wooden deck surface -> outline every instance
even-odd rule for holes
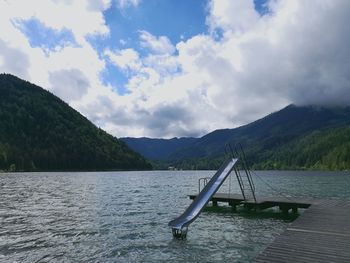
[[[335,263],[339,262],[350,263],[350,200],[327,200],[307,198],[289,198],[265,197],[257,199],[256,208],[261,209],[277,206],[278,207],[287,207],[308,208],[293,222],[288,227],[285,231],[281,234],[258,255],[253,262],[260,263],[312,263],[314,262]],[[231,204],[239,204],[244,201],[241,195],[237,194],[227,194],[218,193],[213,196],[211,201],[216,202],[227,202]],[[197,195],[190,195],[189,198],[194,199]],[[253,200],[245,203],[254,204]]]
[[[327,263],[334,262],[350,262],[350,201],[338,200],[319,200],[315,202],[280,235],[261,253],[257,257],[254,262],[260,263],[275,262],[327,262]]]

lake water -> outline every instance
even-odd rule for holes
[[[257,216],[249,213],[231,213],[228,207],[215,212],[208,209],[189,227],[187,240],[174,240],[167,225],[169,221],[182,213],[191,202],[186,195],[198,191],[198,178],[213,175],[214,171],[153,171],[147,172],[43,173],[26,173],[0,174],[0,262],[224,262],[249,262],[288,226],[292,219],[282,217],[278,212],[268,211]],[[292,196],[306,196],[328,198],[350,199],[350,173],[331,172],[273,172],[263,171],[253,175],[259,196],[277,196],[281,194]],[[226,183],[220,191],[225,192],[229,191],[238,193],[237,183],[232,176],[231,187]]]

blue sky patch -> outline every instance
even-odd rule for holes
[[[149,56],[149,50],[140,45],[140,32],[145,30],[156,37],[166,36],[174,46],[181,41],[185,41],[196,35],[203,34],[209,34],[206,22],[206,18],[208,14],[208,4],[209,0],[178,0],[174,1],[156,0],[148,0],[146,1],[141,1],[137,7],[131,5],[123,9],[119,8],[117,2],[113,1],[111,7],[103,12],[104,17],[106,24],[110,30],[109,36],[91,35],[86,37],[87,41],[92,45],[99,55],[101,59],[105,59],[104,54],[104,50],[120,50],[128,48],[132,48],[138,52],[141,59]],[[115,88],[119,95],[124,95],[128,93],[125,87],[131,75],[124,72],[111,63],[106,60],[106,67],[100,76],[104,84],[109,84]],[[261,16],[269,12],[267,4],[269,0],[254,0],[255,8]],[[222,29],[216,29],[213,36],[216,41],[221,41],[223,34]],[[176,51],[173,55],[178,55]]]
[[[170,1],[148,0],[146,1],[141,1],[137,7],[131,6],[124,9],[118,8],[117,2],[113,2],[110,8],[103,13],[106,24],[110,30],[110,36],[87,36],[86,38],[102,59],[104,57],[103,53],[105,49],[116,50],[131,48],[137,51],[141,58],[147,57],[150,51],[140,45],[140,32],[145,30],[156,37],[163,36],[168,37],[172,44],[175,45],[182,40],[184,41],[198,34],[207,34],[208,28],[205,22],[208,10],[207,11],[208,0],[193,0],[195,1],[182,0]],[[120,96],[129,93],[124,87],[127,83],[130,76],[110,63],[106,61],[106,67],[100,76],[104,84],[110,84],[115,88]]]
[[[143,1],[136,7],[131,6],[122,10],[114,2],[111,7],[104,12],[104,16],[106,23],[110,30],[110,35],[108,38],[98,37],[91,37],[88,39],[92,45],[98,49],[100,54],[105,47],[113,50],[117,49],[132,48],[138,51],[141,56],[145,56],[149,53],[141,47],[139,39],[140,31],[146,31],[157,37],[162,36],[167,36],[174,45],[182,40],[190,39],[193,36],[207,32],[207,26],[205,23],[207,12],[207,0],[203,1],[198,0],[192,1],[184,0],[170,1],[149,0]]]
[[[100,77],[103,84],[106,85],[111,85],[116,92],[120,95],[122,96],[129,93],[130,92],[126,89],[126,85],[128,82],[128,76],[127,76],[115,66],[109,62],[106,62],[106,66],[104,70],[100,73]]]
[[[17,28],[23,33],[24,33],[28,40],[32,48],[38,47],[42,48],[47,55],[51,52],[62,48],[66,46],[76,46],[78,45],[71,30],[64,28],[60,30],[56,30],[46,26],[38,20],[34,18],[27,20],[16,20],[14,23]]]
[[[255,9],[256,9],[261,16],[265,15],[270,13],[270,11],[268,7],[268,1],[270,0],[254,0]]]

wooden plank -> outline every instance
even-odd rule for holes
[[[211,200],[215,202],[225,202],[233,204],[244,204],[252,205],[258,208],[263,209],[274,206],[284,207],[288,208],[295,207],[303,208],[310,207],[300,216],[279,236],[262,252],[258,255],[254,262],[294,262],[328,262],[350,262],[350,226],[349,222],[350,216],[350,201],[344,200],[327,200],[307,198],[262,197],[258,198],[257,202],[251,201],[244,201],[242,196],[238,194],[234,194],[216,193]],[[194,199],[197,195],[191,195],[189,198]]]
[[[256,203],[253,201],[244,201],[242,195],[234,194],[216,193],[211,200],[215,202],[225,202],[233,204],[245,204],[254,206],[261,209],[277,206],[289,208],[295,207],[304,208],[310,207],[300,216],[280,235],[263,251],[258,255],[254,262],[264,263],[269,262],[275,263],[282,262],[304,263],[315,262],[342,262],[346,263],[350,262],[350,200],[327,200],[308,198],[259,197]],[[194,199],[197,195],[190,195],[190,199]]]
[[[349,222],[350,214],[350,201],[342,200],[314,200],[312,205],[263,251],[257,257],[254,262],[345,262],[350,262],[350,226]]]

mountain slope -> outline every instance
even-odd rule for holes
[[[47,91],[30,83],[8,74],[0,74],[0,170],[36,171],[65,170],[115,170],[150,169],[151,165],[139,154],[130,149],[127,145],[97,127],[64,102]]]
[[[317,130],[340,127],[350,124],[350,108],[329,108],[313,106],[307,106],[299,107],[290,105],[285,108],[247,125],[234,129],[217,130],[204,136],[191,145],[172,154],[169,159],[174,161],[192,158],[214,157],[220,155],[224,152],[224,148],[227,143],[235,144],[240,142],[244,147],[257,152],[265,151],[287,143],[295,139],[303,136]]]
[[[133,138],[128,137],[124,138],[119,138],[124,142],[132,149],[137,152],[143,153],[141,154],[148,159],[153,160],[167,160],[171,154],[175,152],[179,149],[183,148],[197,140],[196,138],[182,138],[162,139],[140,138]]]
[[[299,106],[290,105],[285,108],[247,125],[238,128],[217,130],[195,140],[172,152],[163,164],[162,168],[172,165],[184,169],[216,169],[223,160],[224,147],[228,143],[234,144],[241,143],[245,149],[249,163],[257,169],[350,169],[350,160],[347,154],[349,145],[348,141],[350,121],[350,107],[335,107]],[[333,158],[336,154],[340,157],[336,160]]]
[[[301,138],[276,148],[272,151],[266,151],[260,158],[255,160],[255,167],[259,169],[306,169],[329,170],[350,170],[350,125],[338,128],[331,128],[319,131],[315,131]]]

